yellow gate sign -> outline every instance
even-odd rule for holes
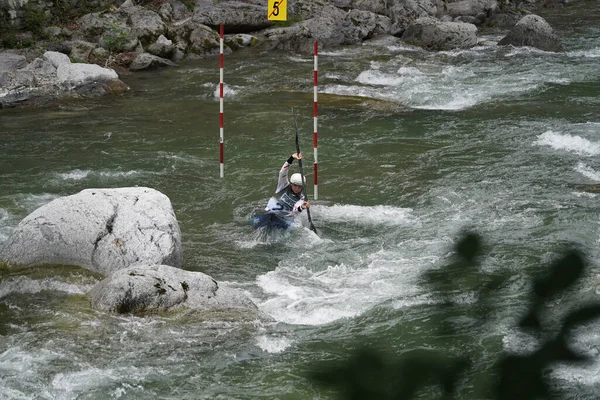
[[[287,21],[287,5],[286,0],[268,0],[268,20],[283,21]]]

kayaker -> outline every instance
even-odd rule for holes
[[[310,207],[310,203],[306,201],[302,192],[306,182],[306,178],[303,179],[300,173],[293,173],[288,181],[289,168],[293,161],[302,159],[302,153],[293,153],[283,165],[279,173],[278,183],[275,197],[271,197],[268,202],[265,210],[274,213],[293,215],[300,212],[304,209]]]

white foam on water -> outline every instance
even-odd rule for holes
[[[28,213],[29,213],[42,206],[49,203],[54,200],[60,197],[59,195],[46,193],[39,194],[26,194],[18,195],[14,202],[20,207],[24,207]]]
[[[389,40],[385,38],[381,38],[378,40],[376,39],[363,42],[361,46],[368,47],[377,47],[384,48],[390,51],[395,52],[423,52],[422,48],[404,43],[395,38],[393,40]]]
[[[230,98],[235,97],[238,95],[239,91],[239,87],[235,88],[233,86],[229,85],[225,82],[223,85],[223,97],[226,98]],[[217,84],[214,92],[214,96],[216,99],[220,99],[220,88],[219,84]],[[208,85],[212,86],[215,84],[205,84]]]
[[[101,177],[116,178],[128,177],[133,176],[140,175],[143,173],[142,172],[135,170],[131,170],[129,171],[99,171],[97,172]]]
[[[571,192],[572,195],[579,198],[587,197],[588,198],[593,198],[597,197],[597,194],[593,193],[585,192]]]
[[[199,67],[191,67],[187,66],[189,67],[175,69],[175,72],[181,74],[190,74],[202,76],[208,72],[207,69]],[[209,71],[213,73],[213,70]]]
[[[540,55],[545,55],[543,54],[551,55],[555,55],[554,52],[542,50],[534,47],[524,46],[517,47],[513,47],[512,50],[505,54],[505,57],[512,57],[524,55],[528,56],[533,54]]]
[[[304,58],[296,56],[291,56],[287,58],[290,60],[290,61],[304,63],[313,62],[313,58]]]
[[[11,346],[0,355],[0,376],[6,377],[12,375],[19,375],[23,374],[28,375],[33,375],[35,374],[34,370],[36,365],[55,358],[52,352],[48,350],[37,350],[33,353],[22,349],[18,346]]]
[[[189,154],[181,153],[176,153],[160,151],[158,155],[162,158],[176,162],[180,162],[185,163],[197,165],[197,164],[201,164],[201,158]]]
[[[365,97],[398,103],[417,109],[462,110],[492,100],[500,96],[511,96],[537,89],[545,81],[566,82],[561,76],[538,78],[539,74],[528,71],[514,73],[508,81],[501,71],[501,67],[491,67],[484,71],[483,77],[479,77],[471,66],[447,66],[441,67],[424,63],[418,67],[404,65],[399,67],[395,61],[385,65],[379,62],[371,62],[370,68],[359,73],[355,80],[359,85],[325,85],[321,88],[322,92],[336,95]],[[480,80],[486,78],[486,85],[481,85]]]
[[[23,294],[28,294],[37,293],[48,290],[63,292],[71,294],[86,294],[92,289],[93,285],[91,284],[79,284],[69,283],[53,279],[46,279],[36,280],[21,276],[17,276],[0,281],[0,299],[14,293]]]
[[[341,205],[327,206],[320,205],[314,209],[320,220],[343,223],[349,223],[366,226],[379,226],[383,225],[388,226],[398,226],[419,224],[418,218],[413,215],[413,210],[409,208],[403,208],[383,205],[371,206]]]
[[[56,173],[56,178],[60,181],[81,181],[90,178],[98,177],[111,179],[116,178],[120,178],[136,176],[146,174],[136,170],[123,171],[105,170],[100,170],[96,171],[92,170],[84,170],[76,169],[68,172]]]
[[[595,170],[591,167],[586,165],[585,164],[580,162],[574,169],[575,171],[580,173],[587,178],[597,182],[600,182],[600,172],[599,172]]]
[[[419,68],[411,67],[401,67],[395,72],[399,75],[403,75],[414,76],[424,75],[425,74],[418,69]]]
[[[387,74],[377,70],[368,70],[360,73],[356,79],[357,82],[365,84],[377,85],[388,86],[396,86],[402,83],[406,80],[404,77]]]
[[[585,50],[581,50],[569,52],[567,54],[568,56],[578,58],[600,58],[600,47],[596,47],[596,48]]]
[[[481,55],[489,50],[489,46],[477,46],[467,49],[457,49],[442,51],[438,52],[441,54],[452,57],[456,57],[466,55],[474,56]]]
[[[284,337],[276,337],[268,335],[261,335],[256,338],[256,345],[261,349],[266,352],[274,354],[280,353],[291,346],[293,342],[290,338]]]
[[[549,146],[556,150],[565,150],[579,155],[590,156],[595,156],[600,154],[600,144],[591,141],[576,135],[565,134],[548,130],[540,135],[539,135],[537,140],[532,144],[543,146]]]
[[[57,175],[59,179],[66,180],[81,180],[86,178],[93,172],[90,170],[84,170],[76,169],[69,172],[63,173],[58,173]]]
[[[292,260],[281,261],[276,269],[257,277],[257,284],[264,294],[263,298],[254,300],[260,309],[278,321],[291,324],[322,325],[341,319],[355,317],[383,302],[392,299],[409,299],[412,303],[416,301],[427,302],[423,295],[423,290],[417,279],[424,267],[429,267],[431,260],[417,257],[402,258],[397,251],[385,251],[381,250],[371,254],[364,254],[357,251],[348,262],[328,266],[322,270],[312,270],[301,265],[296,265],[302,257]]]
[[[123,393],[128,389],[136,389],[138,392],[143,390],[141,384],[149,377],[153,375],[161,375],[161,370],[152,368],[140,368],[133,366],[127,366],[127,368],[110,369],[90,368],[68,373],[59,373],[54,376],[51,383],[51,390],[55,391],[65,398],[76,398],[80,395],[91,390],[100,390],[107,391],[112,389],[115,394]]]
[[[332,49],[325,50],[319,49],[318,55],[321,56],[341,58],[354,58],[361,54],[363,50],[357,47],[353,47],[341,48],[341,47],[334,50]],[[313,61],[314,58],[310,57],[310,61]]]
[[[0,207],[0,247],[5,241],[9,236],[12,230],[11,221],[13,217],[6,209]]]

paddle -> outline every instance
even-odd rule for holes
[[[292,106],[292,111],[294,119],[296,137],[295,135],[296,149],[298,154],[301,154],[299,143],[298,127],[294,108]],[[316,229],[312,221],[310,213],[310,207],[307,207],[306,209],[308,220],[310,225],[310,229],[316,234],[318,234]],[[304,173],[303,175],[302,159],[298,159],[299,171],[303,182],[305,182]],[[306,185],[304,185],[302,189],[302,193],[307,201],[308,199],[306,192]]]

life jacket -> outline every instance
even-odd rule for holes
[[[289,185],[282,193],[278,201],[284,207],[286,211],[293,211],[295,204],[302,198],[302,194],[298,195],[294,193]]]

